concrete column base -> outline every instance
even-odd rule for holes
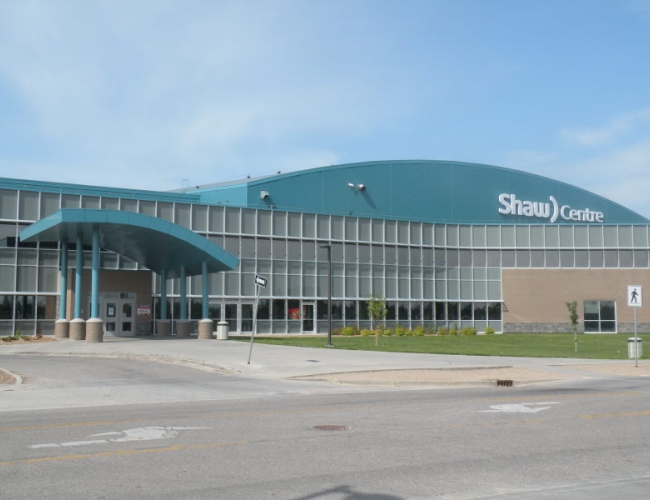
[[[86,321],[80,318],[75,318],[70,321],[69,330],[69,338],[72,340],[85,340],[86,336]]]
[[[103,328],[104,324],[102,319],[97,318],[90,318],[86,323],[86,342],[98,343],[103,342]]]
[[[55,339],[64,339],[69,338],[69,334],[70,322],[66,319],[60,319],[55,322]]]
[[[176,320],[176,338],[189,338],[191,331],[191,321],[187,320]]]
[[[213,326],[214,322],[210,319],[203,319],[199,321],[198,334],[198,339],[213,339]]]
[[[170,320],[156,320],[156,335],[159,337],[169,337],[171,334],[171,324]]]

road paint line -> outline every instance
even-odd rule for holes
[[[79,446],[95,444],[101,444],[109,442],[106,440],[84,440],[82,441],[78,441],[64,442],[60,443],[60,446],[65,447],[75,446]]]
[[[584,414],[579,416],[579,418],[584,419],[612,418],[636,417],[641,416],[650,416],[650,410],[637,410],[639,411],[634,411],[615,413],[591,414]]]
[[[113,425],[118,425],[126,423],[150,421],[148,418],[140,418],[134,419],[112,421],[99,421],[77,422],[66,422],[49,424],[25,426],[21,426],[0,428],[0,432],[30,431],[35,430],[41,430],[61,428],[87,427],[90,426]]]
[[[536,413],[541,411],[546,410],[551,408],[551,406],[543,406],[531,408],[530,406],[540,405],[544,404],[549,405],[561,404],[557,402],[552,402],[550,403],[533,403],[515,404],[511,404],[491,405],[489,410],[482,410],[478,412],[490,412],[513,413]]]
[[[250,443],[246,441],[240,441],[242,442],[222,443],[215,443],[199,445],[190,445],[186,447],[189,450],[201,449],[218,448],[231,446],[244,445]]]
[[[587,394],[558,394],[553,396],[554,398],[562,400],[585,399],[611,397],[616,397],[620,396],[625,397],[643,394],[641,391],[612,391],[608,392]],[[521,396],[507,396],[509,397],[489,398],[484,398],[483,400],[492,402],[511,401],[517,401],[521,399]],[[548,394],[543,396],[526,396],[529,401],[544,400],[548,398]]]
[[[57,443],[48,443],[32,445],[28,447],[33,449],[37,448],[81,446],[96,444],[121,443],[126,442],[165,439],[176,437],[179,430],[201,430],[212,429],[208,427],[150,427],[143,427],[123,430],[121,431],[113,431],[85,436],[91,438],[103,436],[120,436],[118,437],[103,439],[90,439]]]
[[[239,442],[230,442],[212,443],[201,445],[193,445],[189,446],[181,445],[174,445],[162,448],[136,449],[124,449],[82,454],[68,454],[48,457],[44,457],[29,459],[23,459],[0,462],[0,466],[8,466],[26,464],[35,464],[60,461],[64,461],[121,456],[131,456],[144,454],[159,453],[182,451],[188,451],[211,448],[220,448],[245,445],[251,443],[247,441],[241,441]]]

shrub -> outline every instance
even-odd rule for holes
[[[449,329],[441,326],[442,327],[438,327],[437,331],[437,335],[442,336],[449,335]]]
[[[452,326],[449,330],[449,335],[455,336],[459,333],[457,328],[456,326]]]
[[[359,330],[357,326],[355,325],[350,325],[352,326],[347,326],[341,329],[340,335],[349,336],[359,335]]]
[[[405,336],[407,333],[407,329],[399,325],[397,326],[396,326],[394,330],[394,334],[397,336]]]
[[[411,332],[413,336],[424,336],[426,332],[425,328],[422,326],[418,326]]]
[[[476,328],[470,327],[466,327],[461,330],[460,335],[467,336],[475,335],[478,333],[477,332]]]
[[[495,331],[494,329],[490,327],[486,327],[484,334],[487,335],[491,335],[495,333]]]
[[[375,332],[371,330],[367,329],[363,329],[360,331],[360,335],[364,337],[370,336],[375,334]]]

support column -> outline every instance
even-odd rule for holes
[[[76,244],[75,267],[75,289],[74,312],[74,318],[70,323],[70,339],[75,340],[84,340],[86,337],[85,321],[81,318],[82,291],[83,263],[83,240],[80,230],[77,235]]]
[[[158,337],[168,337],[170,334],[170,323],[167,317],[167,272],[163,269],[160,276],[161,283],[160,304],[160,317],[157,322],[156,327],[156,333]]]
[[[207,263],[203,261],[202,266],[202,318],[199,323],[199,332],[198,339],[213,339],[213,320],[209,319],[209,307],[208,296],[209,298],[208,288],[209,284],[208,279]]]
[[[185,266],[181,266],[180,273],[180,318],[176,320],[176,334],[177,338],[186,338],[190,336],[191,323],[187,318],[187,292],[186,273]]]
[[[187,319],[187,292],[186,273],[185,266],[181,266],[180,273],[180,293],[181,297],[180,310],[180,319],[185,320]]]
[[[67,286],[68,264],[68,241],[63,241],[61,245],[61,249],[60,253],[61,257],[60,266],[60,293],[59,318],[55,323],[55,338],[60,339],[69,338],[69,322],[66,317],[67,299]]]
[[[92,246],[92,259],[91,282],[91,317],[87,323],[86,342],[103,342],[103,321],[99,317],[99,256],[100,252],[99,243],[99,226],[93,227]]]

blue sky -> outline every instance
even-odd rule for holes
[[[210,0],[66,1],[0,0],[0,176],[132,188],[164,190],[180,188],[184,182],[197,185],[354,161],[402,159],[429,159],[469,161],[520,169],[583,187],[650,217],[650,0]]]

